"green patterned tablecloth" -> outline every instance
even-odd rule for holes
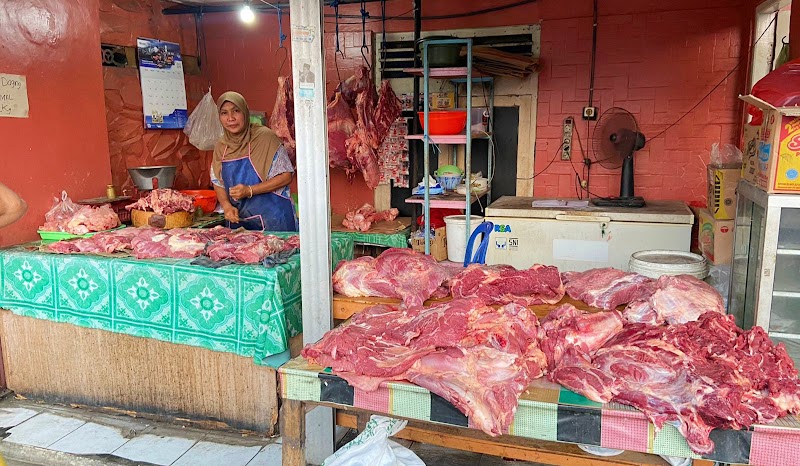
[[[191,265],[191,259],[164,259],[144,260],[85,255],[61,255],[29,251],[21,247],[0,250],[0,307],[20,315],[211,349],[254,358],[256,364],[277,366],[288,358],[288,340],[302,331],[302,323],[299,255],[294,256],[288,263],[271,269],[258,265],[232,265],[214,269]],[[346,238],[332,238],[332,257],[334,266],[341,260],[353,258],[353,241]]]
[[[401,231],[391,234],[366,233],[354,231],[350,232],[344,232],[336,231],[332,232],[332,237],[349,238],[356,244],[374,245],[387,247],[402,248],[409,248],[408,240],[412,229],[409,227]]]

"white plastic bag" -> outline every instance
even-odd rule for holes
[[[82,206],[74,203],[64,190],[62,191],[60,200],[54,197],[54,205],[45,215],[45,223],[39,229],[43,231],[54,231],[67,232],[67,224],[73,216]]]
[[[743,160],[743,154],[739,148],[732,144],[727,144],[713,143],[712,146],[710,160],[710,165],[719,166],[726,166],[730,165],[741,164]]]
[[[373,415],[366,425],[364,430],[354,439],[323,462],[323,466],[424,466],[426,465],[415,453],[388,438],[400,431],[406,426],[407,422],[381,416]]]
[[[204,96],[189,117],[183,131],[189,138],[189,142],[200,150],[213,150],[216,142],[223,134],[224,130],[220,122],[217,107],[210,90]]]

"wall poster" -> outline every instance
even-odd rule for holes
[[[137,43],[140,78],[142,87],[144,122],[146,129],[179,129],[184,127],[188,117],[186,95],[180,45],[175,43],[161,41],[154,39],[138,38]]]

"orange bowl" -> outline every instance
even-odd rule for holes
[[[180,192],[194,197],[194,204],[195,208],[200,208],[205,213],[210,213],[217,207],[217,197],[214,190],[181,190]]]
[[[431,135],[450,135],[462,133],[465,129],[467,116],[465,111],[429,111],[429,124],[430,128],[428,132]],[[419,112],[420,123],[424,128],[424,112]]]

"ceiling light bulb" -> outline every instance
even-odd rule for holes
[[[239,13],[240,19],[245,23],[252,23],[255,19],[255,15],[249,4],[245,3],[241,9]]]

